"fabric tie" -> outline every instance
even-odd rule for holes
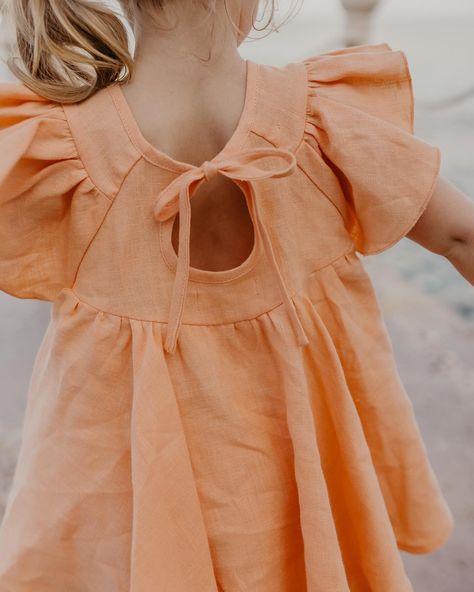
[[[174,354],[184,306],[189,275],[190,259],[190,237],[191,207],[190,200],[195,190],[206,180],[210,180],[220,173],[231,179],[247,183],[257,224],[257,235],[255,240],[261,239],[267,256],[276,274],[283,300],[286,306],[299,345],[303,346],[309,343],[278,266],[268,233],[260,216],[257,202],[251,181],[273,177],[277,178],[289,175],[296,169],[296,159],[293,153],[284,149],[270,148],[256,148],[242,151],[225,159],[204,162],[201,166],[192,168],[179,176],[159,194],[154,206],[154,216],[159,221],[165,221],[179,212],[179,232],[177,265],[171,300],[165,345],[165,351]],[[284,165],[267,170],[258,166],[260,160],[266,157],[276,157],[284,161]],[[189,190],[194,183],[193,190]]]

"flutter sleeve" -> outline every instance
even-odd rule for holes
[[[98,191],[90,180],[78,156],[62,105],[37,95],[20,82],[0,84],[0,290],[20,298],[30,298],[53,301],[61,290],[72,285],[80,260],[110,204],[110,200]]]
[[[403,51],[393,50],[386,42],[345,48],[322,54],[304,60],[308,77],[306,138],[336,175],[346,202],[348,215],[347,229],[354,241],[356,250],[365,255],[378,253],[390,247],[407,234],[425,210],[432,195],[440,169],[441,154],[439,149],[414,135],[414,100],[411,76],[406,56]]]

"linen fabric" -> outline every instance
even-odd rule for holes
[[[118,83],[101,90],[81,103],[59,104],[38,96],[21,83],[0,84],[0,289],[16,297],[51,301],[51,318],[35,360],[28,397],[20,454],[0,531],[0,592],[412,592],[399,552],[427,553],[442,546],[453,530],[453,518],[430,463],[408,395],[401,381],[377,297],[362,258],[386,250],[406,235],[428,205],[440,169],[440,150],[414,135],[412,82],[405,54],[383,43],[339,49],[278,67],[247,61],[246,103],[235,132],[220,153],[203,168],[175,160],[149,143],[141,132]],[[256,231],[253,252],[237,267],[217,272],[190,267],[184,251],[174,251],[170,234],[178,209],[184,216],[197,183],[186,185],[189,175],[236,170]],[[179,327],[174,350],[165,348],[170,309],[187,290],[175,327]],[[177,184],[173,215],[157,219],[167,187]],[[283,153],[295,157],[291,171],[280,176]],[[250,181],[244,158],[258,177]]]

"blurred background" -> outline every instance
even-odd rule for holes
[[[455,518],[455,530],[450,540],[439,550],[423,556],[401,553],[415,592],[474,592],[474,368],[474,288],[446,261],[405,238],[387,251],[364,259],[364,264],[375,285],[392,342],[400,374],[412,401],[429,456]],[[415,134],[442,149],[442,174],[474,199],[474,0],[306,0],[282,27],[262,38],[262,33],[254,32],[240,48],[243,57],[267,64],[282,65],[318,53],[350,45],[384,42],[406,53],[412,74],[415,99]],[[18,300],[0,292],[0,517],[10,484],[20,443],[22,419],[33,361],[49,320],[50,303]],[[288,13],[288,2],[281,1],[275,21],[278,25]],[[0,80],[12,80],[4,64],[0,62]],[[0,38],[0,54],[4,54],[7,32],[3,29]]]

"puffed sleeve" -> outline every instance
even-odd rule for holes
[[[393,50],[386,42],[345,48],[314,56],[304,60],[308,78],[306,138],[335,174],[341,187],[348,213],[347,229],[354,241],[356,250],[365,255],[378,253],[392,246],[409,232],[425,209],[433,192],[440,169],[441,154],[439,149],[414,135],[414,102],[412,81],[406,56],[402,50]]]
[[[99,192],[90,180],[78,156],[62,105],[37,95],[20,82],[0,84],[0,290],[20,298],[30,298],[53,301],[61,290],[72,285],[80,260],[110,204],[110,200]]]

